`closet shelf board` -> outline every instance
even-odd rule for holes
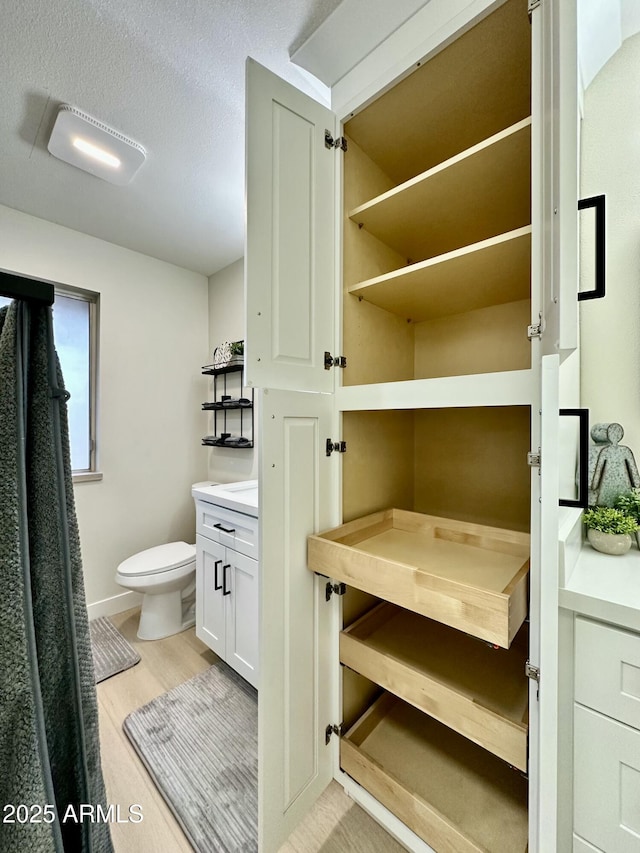
[[[340,634],[340,659],[342,663],[523,771],[527,770],[528,681],[525,675],[526,644],[517,638],[509,650],[495,649],[472,637],[419,615],[382,602]]]
[[[530,298],[531,226],[523,227],[480,242],[353,285],[349,289],[350,293],[394,314],[416,322],[443,317],[514,301]]]
[[[536,393],[535,376],[531,369],[506,372],[411,380],[363,385],[342,386],[336,389],[336,401],[339,411],[349,411],[391,409],[403,409],[527,405],[531,405]]]
[[[526,617],[529,556],[529,534],[394,509],[388,509],[355,520],[329,531],[308,537],[308,565],[309,569],[507,649]]]
[[[528,839],[527,782],[522,776],[499,759],[414,708],[386,693],[365,713],[341,741],[340,762],[343,769],[435,850],[462,853],[525,853]]]
[[[527,118],[372,200],[352,210],[348,215],[352,220],[409,260],[416,262],[455,250],[530,224],[531,220],[531,119]]]

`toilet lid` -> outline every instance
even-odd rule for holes
[[[196,552],[195,546],[182,542],[173,542],[148,549],[133,555],[121,563],[118,567],[118,571],[121,575],[132,576],[149,575],[183,566],[195,560]]]

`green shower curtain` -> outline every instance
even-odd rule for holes
[[[51,851],[109,853],[112,849],[100,760],[97,705],[70,466],[66,405],[67,398],[53,342],[51,309],[18,300],[0,311],[0,809],[0,852],[5,853],[43,853]]]

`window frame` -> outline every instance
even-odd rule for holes
[[[98,468],[99,458],[98,426],[99,382],[99,346],[100,324],[100,292],[52,281],[46,281],[54,287],[54,305],[56,296],[77,299],[87,303],[89,307],[89,462],[89,469],[72,469],[72,477],[73,483],[103,480],[103,475]],[[0,272],[9,275],[20,275],[2,270]],[[26,282],[30,281],[29,276],[21,276]],[[45,281],[37,279],[33,281]]]
[[[72,469],[73,483],[102,480],[104,475],[98,470],[98,418],[99,348],[98,343],[100,326],[99,322],[100,312],[100,293],[86,289],[54,282],[54,295],[77,299],[88,303],[89,307],[89,469]]]

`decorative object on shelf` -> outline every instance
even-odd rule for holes
[[[636,520],[638,527],[635,533],[636,542],[640,550],[640,488],[634,488],[627,492],[622,494],[615,500],[615,508],[619,509]]]
[[[640,475],[632,451],[628,447],[618,444],[624,435],[624,428],[619,423],[598,423],[591,428],[591,435],[595,446],[590,447],[589,462],[589,480],[590,486],[589,505],[613,507],[617,498],[631,489],[640,487]]]
[[[636,520],[621,510],[609,507],[594,507],[584,513],[583,520],[587,528],[587,538],[594,549],[603,553],[611,555],[622,555],[628,552],[631,546],[631,534],[639,528]]]
[[[234,365],[244,365],[244,341],[229,342],[226,341],[217,346],[214,350],[213,357],[213,368],[218,369]]]

